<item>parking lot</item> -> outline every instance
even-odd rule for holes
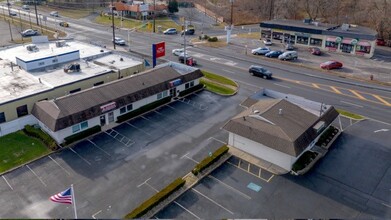
[[[359,218],[367,219],[372,218],[380,218],[387,219],[391,217],[391,160],[391,146],[383,143],[391,143],[389,135],[391,125],[369,120],[365,120],[345,127],[345,133],[341,136],[327,155],[306,175],[297,177],[289,174],[281,176],[276,176],[247,162],[234,157],[206,177],[194,187],[157,214],[156,218],[202,219],[247,218]]]
[[[145,200],[164,187],[173,180],[186,174],[194,167],[196,161],[200,161],[211,152],[222,146],[228,135],[219,129],[229,118],[238,113],[241,109],[238,105],[244,96],[223,97],[204,91],[182,99],[137,118],[129,121],[78,143],[74,147],[65,149],[24,166],[0,177],[0,217],[5,218],[74,218],[72,205],[57,204],[49,201],[49,197],[64,190],[74,183],[76,203],[79,218],[121,218]],[[193,161],[188,159],[190,154]]]

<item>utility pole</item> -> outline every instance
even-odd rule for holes
[[[9,0],[7,0],[8,14],[9,16],[10,14],[10,5]],[[5,18],[5,13],[4,16]]]
[[[272,20],[273,16],[274,6],[274,0],[270,0],[269,15],[269,20]]]
[[[184,64],[187,65],[187,61],[186,50],[186,32],[187,26],[186,19],[184,16],[184,29],[183,33],[184,39]]]
[[[115,29],[114,14],[114,9],[113,0],[111,0],[111,5],[112,21],[112,31],[113,37],[112,41],[113,41],[114,50],[116,49],[115,38]]]
[[[233,25],[233,8],[234,0],[230,0],[231,4],[231,20],[230,18],[231,25],[231,29]]]
[[[35,0],[34,3],[36,17],[36,21],[38,26],[39,26],[39,22],[37,8],[37,0]]]
[[[156,0],[154,0],[153,16],[153,33],[155,33],[156,29],[155,27],[156,21],[155,22],[156,14]]]
[[[11,27],[9,19],[8,21],[9,29],[10,33],[11,41],[15,41],[13,39]]]

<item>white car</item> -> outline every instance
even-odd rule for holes
[[[267,39],[263,40],[263,43],[267,46],[271,46],[273,44],[271,40],[270,39]]]
[[[123,38],[115,37],[113,41],[116,45],[125,45],[126,44],[125,40],[121,39]]]
[[[51,13],[50,11],[50,16],[57,17],[59,17],[59,13],[56,11],[52,11]]]
[[[172,52],[173,55],[178,56],[185,51],[183,50],[185,49],[181,48],[179,49],[173,49]]]
[[[264,55],[270,52],[270,49],[266,47],[261,47],[259,48],[253,49],[251,52],[252,54],[257,55]]]

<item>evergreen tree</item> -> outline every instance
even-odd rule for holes
[[[177,0],[170,0],[168,6],[168,10],[171,14],[172,13],[178,12],[178,4]]]

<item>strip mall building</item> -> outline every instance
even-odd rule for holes
[[[260,23],[261,31],[261,35],[262,39],[270,39],[275,42],[289,42],[297,45],[313,47],[318,47],[323,50],[366,57],[369,58],[373,56],[376,43],[377,32],[369,28],[356,25],[343,24],[343,25],[328,24],[306,20],[302,21],[294,20],[271,20]]]

